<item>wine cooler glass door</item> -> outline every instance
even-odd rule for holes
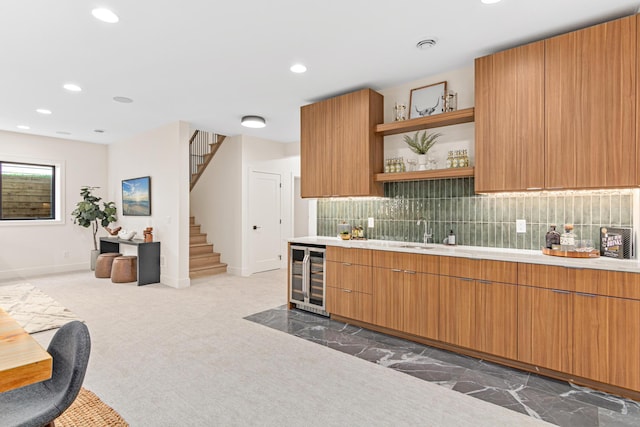
[[[320,307],[324,310],[325,304],[325,290],[324,281],[325,259],[324,249],[309,249],[309,265],[308,269],[309,279],[308,302],[313,305]]]
[[[305,265],[307,253],[306,248],[302,247],[292,247],[291,248],[290,260],[291,264],[291,289],[290,300],[293,302],[305,302],[305,276],[306,270]]]

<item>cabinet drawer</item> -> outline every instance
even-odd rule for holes
[[[522,263],[518,265],[517,276],[519,285],[523,285],[551,289],[556,289],[568,291],[575,291],[575,280],[570,280],[569,275],[570,270],[564,267]]]
[[[372,268],[373,267],[343,262],[328,261],[326,264],[326,282],[328,286],[361,292],[371,294],[372,292]]]
[[[326,257],[328,261],[344,262],[348,263],[371,266],[371,250],[365,249],[328,246],[326,252]]]
[[[372,258],[372,264],[374,267],[405,270],[419,273],[438,274],[439,270],[439,256],[417,254],[412,253],[389,251],[373,251]]]
[[[330,314],[370,323],[372,322],[372,295],[344,289],[332,287],[327,287],[327,310]]]

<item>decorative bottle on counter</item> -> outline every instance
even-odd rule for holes
[[[545,247],[549,249],[553,249],[553,245],[560,245],[560,235],[556,230],[556,225],[551,223],[549,231],[546,233],[545,240]]]
[[[448,236],[447,243],[449,245],[455,245],[456,243],[456,237],[453,231],[454,230],[450,230],[450,232]]]
[[[565,224],[565,232],[560,236],[560,240],[561,250],[566,251],[575,251],[576,247],[576,242],[575,244],[576,237],[572,230],[573,230],[573,224]]]

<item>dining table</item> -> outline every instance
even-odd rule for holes
[[[49,379],[52,374],[52,356],[4,310],[0,307],[0,393]]]

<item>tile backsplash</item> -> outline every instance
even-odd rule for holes
[[[424,225],[417,225],[418,218],[425,218],[433,232],[434,242],[441,242],[451,229],[455,232],[458,245],[522,249],[541,249],[549,224],[556,224],[558,231],[562,232],[564,223],[574,223],[574,231],[579,238],[590,239],[599,247],[598,237],[600,226],[616,226],[633,228],[633,190],[613,190],[517,193],[506,193],[483,195],[474,193],[474,178],[459,178],[438,180],[384,183],[384,198],[349,198],[319,199],[317,206],[317,224],[318,236],[337,236],[337,225],[343,221],[355,226],[362,226],[368,239],[422,242]],[[516,233],[516,219],[526,219],[526,233]],[[374,228],[367,228],[368,217],[374,217]]]

